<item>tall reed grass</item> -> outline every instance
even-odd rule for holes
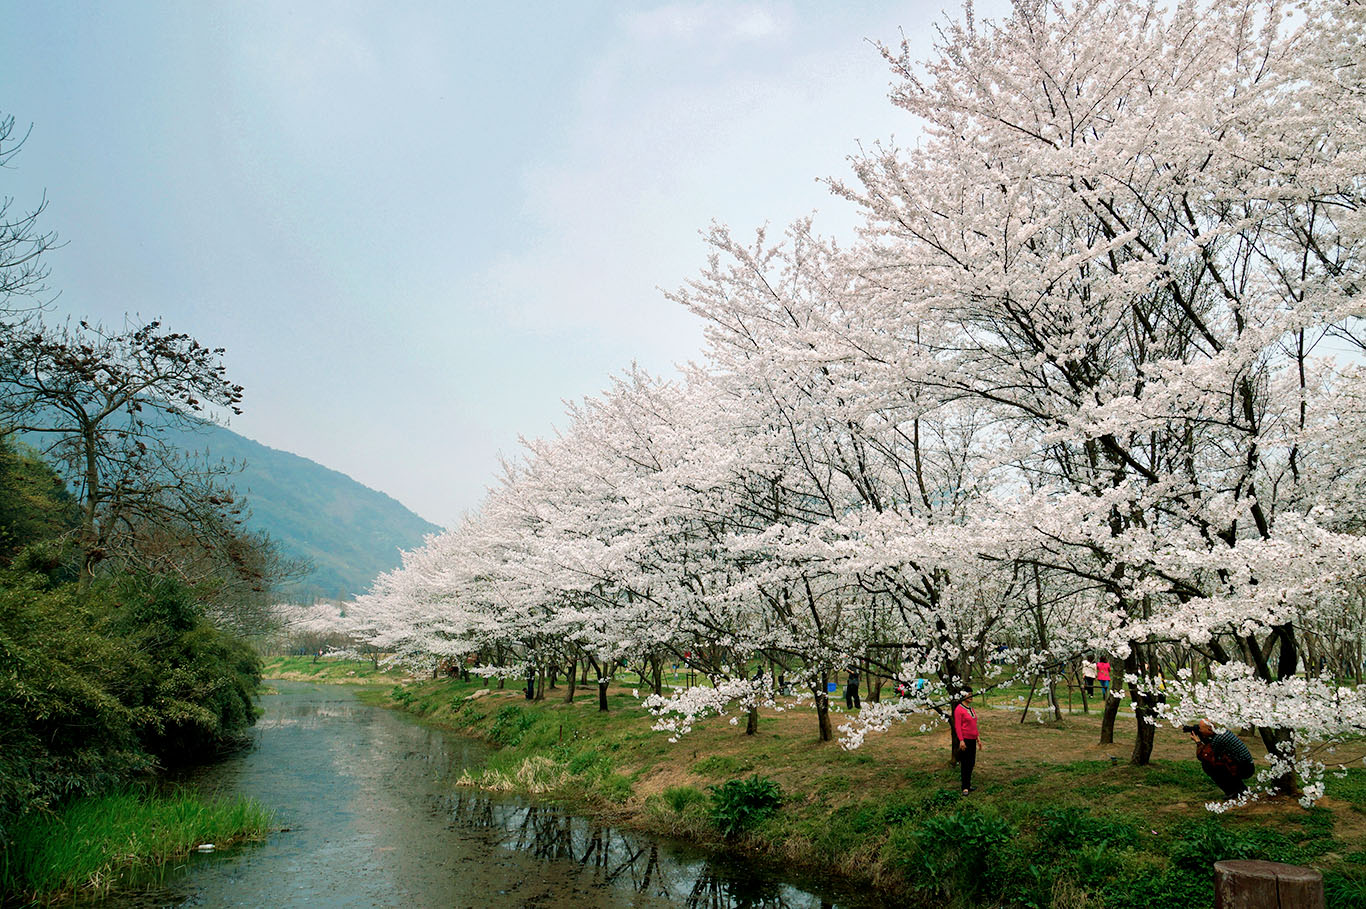
[[[214,843],[216,850],[236,843],[264,840],[273,822],[272,812],[251,798],[206,799],[184,792],[165,794],[129,789],[115,794],[77,799],[54,814],[29,816],[13,827],[0,864],[0,881],[5,895],[41,899],[80,892],[106,892],[114,887],[137,886],[161,881],[170,863],[191,853],[201,844]]]

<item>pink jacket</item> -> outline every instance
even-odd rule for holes
[[[954,730],[960,740],[974,740],[979,738],[977,719],[974,712],[966,705],[961,703],[955,706],[953,716]]]
[[[1110,663],[1102,661],[1097,663],[1097,675],[1096,677],[1098,681],[1111,681],[1111,670]]]

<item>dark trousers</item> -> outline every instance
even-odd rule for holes
[[[1255,768],[1251,762],[1243,762],[1238,764],[1235,772],[1231,772],[1224,766],[1201,761],[1202,769],[1223,792],[1229,798],[1239,796],[1247,790],[1245,780],[1252,776]]]
[[[1095,679],[1092,677],[1084,677],[1084,689],[1087,697],[1094,697],[1094,685]]]
[[[975,764],[978,739],[962,739],[961,743],[963,747],[959,754],[959,760],[962,788],[966,790],[971,788],[971,777]]]
[[[850,683],[846,685],[845,693],[846,709],[857,709],[861,708],[858,683]]]

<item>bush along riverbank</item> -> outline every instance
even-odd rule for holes
[[[145,886],[161,881],[172,864],[209,844],[216,850],[241,843],[262,841],[272,826],[272,813],[257,802],[246,798],[205,800],[188,793],[165,794],[132,789],[116,793],[81,798],[65,804],[59,810],[27,819],[15,828],[3,870],[4,890],[11,898],[41,903],[67,899],[78,894],[102,894],[116,888]]]
[[[948,731],[906,724],[851,751],[816,742],[814,717],[805,709],[762,714],[755,736],[723,717],[708,720],[675,743],[650,728],[654,721],[627,687],[609,689],[609,712],[599,712],[594,691],[565,704],[563,689],[549,691],[544,701],[528,702],[520,689],[487,690],[483,681],[440,680],[403,683],[361,692],[364,699],[405,710],[432,723],[497,745],[483,767],[465,774],[464,784],[555,800],[576,811],[610,822],[870,885],[911,906],[1119,907],[1149,904],[1208,907],[1213,904],[1212,863],[1223,858],[1264,858],[1322,869],[1331,907],[1366,907],[1366,769],[1349,769],[1332,797],[1307,811],[1291,800],[1274,799],[1225,814],[1210,814],[1204,804],[1219,795],[1195,762],[1190,744],[1171,733],[1160,734],[1152,765],[1134,768],[1126,763],[1131,743],[1098,746],[1098,718],[1073,716],[1056,725],[1020,721],[1019,712],[981,710],[982,744],[973,794],[959,793],[956,768],[948,766]]]

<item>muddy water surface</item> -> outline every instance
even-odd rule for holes
[[[274,808],[283,831],[271,834],[267,843],[194,858],[159,891],[103,901],[105,907],[622,907],[691,906],[724,909],[731,907],[874,907],[882,904],[828,882],[787,880],[741,862],[706,856],[681,845],[598,825],[555,808],[455,787],[462,768],[479,762],[485,751],[479,743],[420,726],[401,714],[360,703],[347,687],[274,681],[277,692],[260,699],[265,713],[254,730],[255,747],[201,774],[191,782],[205,791],[249,795]]]

